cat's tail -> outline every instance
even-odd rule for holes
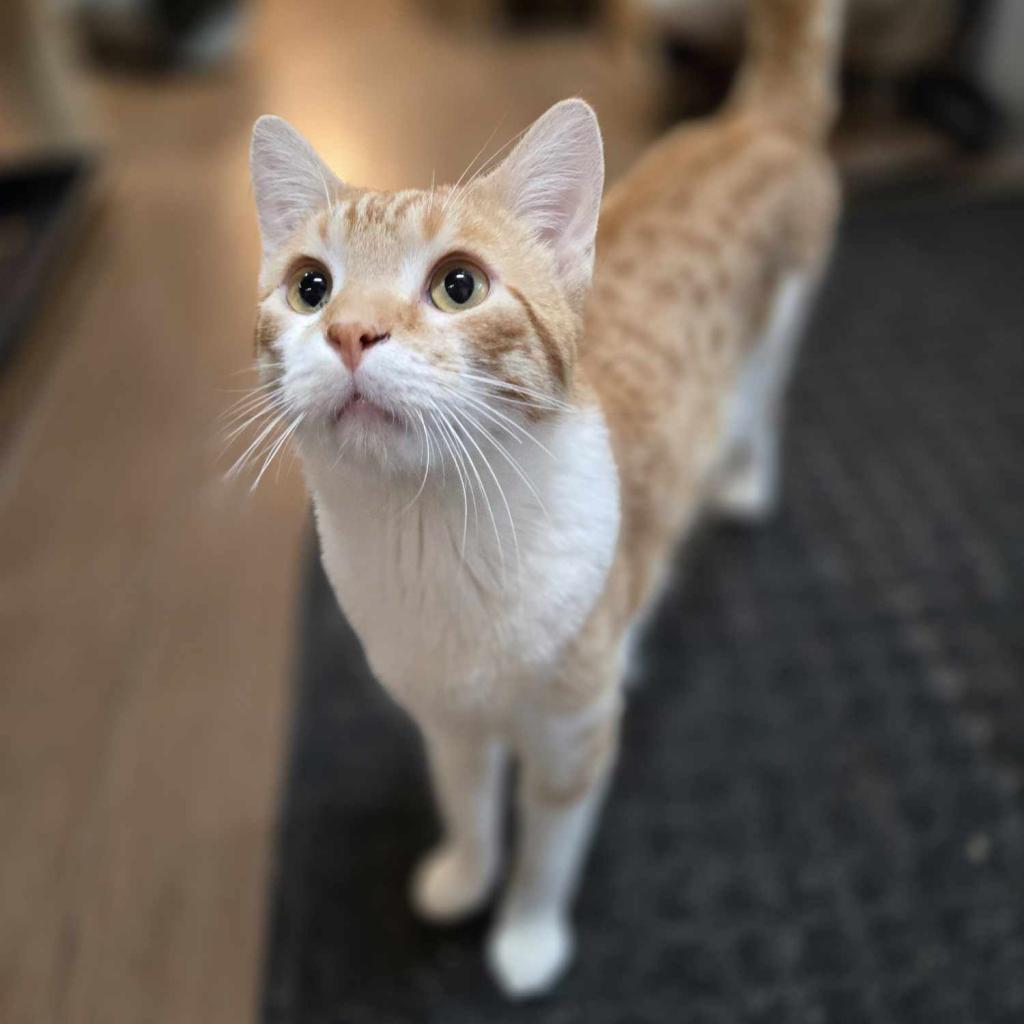
[[[748,0],[747,53],[739,71],[730,99],[730,106],[759,114],[789,133],[811,141],[823,140],[829,130],[838,110],[837,79],[845,0]]]

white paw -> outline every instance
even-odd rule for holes
[[[715,495],[714,502],[719,513],[733,519],[744,522],[757,522],[768,518],[776,509],[778,497],[776,483],[772,475],[766,472],[753,461],[749,461],[733,472],[720,486]]]
[[[490,968],[497,982],[506,995],[512,998],[524,998],[542,994],[549,990],[567,968],[571,960],[573,951],[573,937],[569,925],[561,919],[548,916],[508,920],[497,925],[488,940],[487,955]]]
[[[411,898],[414,908],[424,919],[437,924],[452,923],[479,910],[488,897],[496,872],[482,864],[480,858],[468,857],[448,846],[442,845],[425,857],[418,866],[413,876]]]

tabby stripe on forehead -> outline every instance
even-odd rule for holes
[[[426,207],[423,215],[422,228],[425,241],[431,241],[439,233],[444,222],[444,210],[442,205],[435,202],[433,193],[430,201]]]
[[[359,200],[354,198],[349,201],[345,214],[346,226],[350,232],[354,227],[358,217],[358,204]]]
[[[400,219],[405,213],[418,199],[418,195],[414,193],[400,198],[396,197],[396,201],[394,206],[391,211],[391,215],[394,221]]]
[[[537,314],[532,305],[522,293],[509,284],[506,289],[523,307],[535,332],[540,340],[546,356],[551,374],[564,386],[567,385],[566,368],[563,356],[554,338],[546,326]]]
[[[381,193],[377,193],[372,196],[368,204],[365,215],[366,222],[377,224],[384,224],[388,219],[391,212],[392,196]]]
[[[370,219],[372,208],[376,198],[375,194],[371,192],[365,192],[358,199],[356,205],[356,221],[364,225]]]

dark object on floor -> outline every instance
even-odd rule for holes
[[[483,921],[448,933],[417,924],[405,902],[408,871],[433,838],[435,827],[415,731],[375,685],[318,569],[312,570],[305,606],[302,668],[270,935],[264,1010],[267,1024],[473,1024],[522,1021],[603,1024],[818,1021],[833,1024],[1017,1024],[1024,1019],[1024,479],[1020,464],[1024,433],[1024,294],[1018,275],[1024,201],[876,200],[850,215],[792,394],[784,506],[774,522],[751,533],[716,526],[700,538],[647,636],[644,680],[631,695],[620,767],[578,903],[578,963],[554,996],[527,1009],[504,1004],[483,971]]]
[[[993,149],[1002,139],[1006,126],[1006,116],[985,92],[968,79],[958,74],[935,71],[916,75],[904,88],[905,101],[908,111],[947,136],[964,152],[979,153]]]
[[[243,0],[81,0],[79,15],[83,34],[95,58],[101,63],[142,72],[163,72],[175,70],[202,70],[214,68],[230,59],[236,51],[241,39]]]
[[[68,155],[0,169],[0,369],[10,359],[30,317],[38,307],[52,302],[54,282],[66,266],[64,260],[75,223],[82,210],[93,169],[93,162],[83,155]]]
[[[494,5],[496,13],[502,13],[510,26],[519,29],[535,29],[574,25],[585,25],[594,19],[599,6],[594,0],[505,0],[501,5]]]

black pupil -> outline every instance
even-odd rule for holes
[[[473,275],[464,268],[455,268],[445,276],[444,285],[446,292],[453,301],[458,304],[464,304],[472,297],[475,285]]]
[[[298,292],[303,302],[310,307],[319,306],[327,293],[328,285],[327,278],[322,272],[311,270],[304,273],[298,285]]]

